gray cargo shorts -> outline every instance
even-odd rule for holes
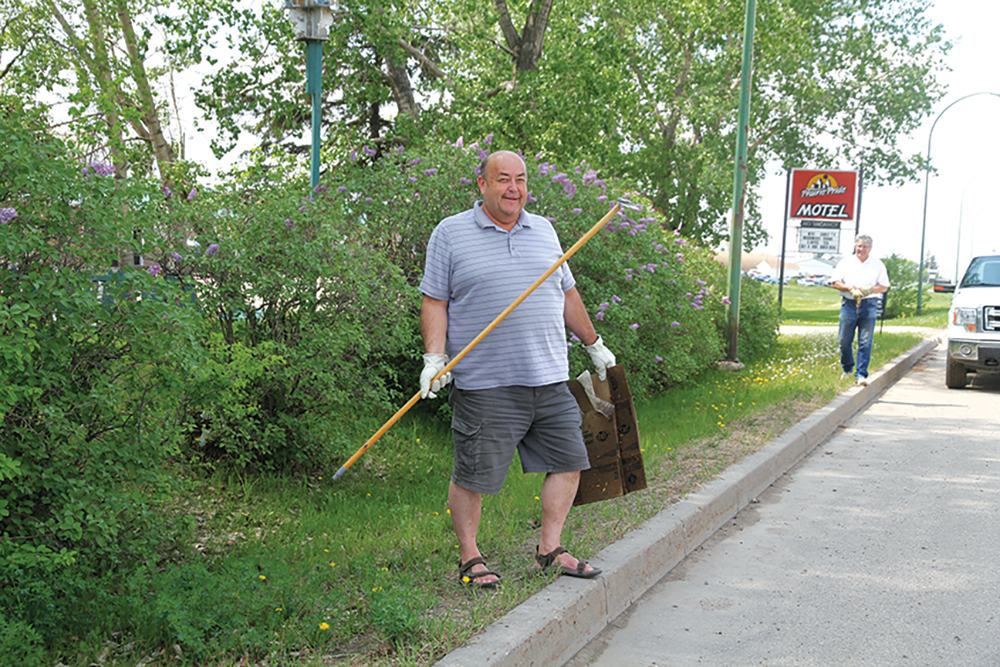
[[[511,386],[477,390],[462,390],[452,386],[449,400],[453,408],[452,430],[454,446],[454,467],[451,481],[461,488],[485,494],[495,494],[500,491],[516,451],[520,453],[522,469],[525,473],[555,473],[587,470],[590,466],[581,431],[582,413],[564,381],[540,387]]]

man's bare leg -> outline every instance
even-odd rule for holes
[[[576,494],[580,476],[580,471],[562,473],[549,473],[544,480],[540,496],[542,504],[542,533],[539,545],[539,554],[549,554],[561,544],[561,533]],[[579,561],[567,552],[556,557],[557,562],[564,567],[575,569]],[[586,571],[590,572],[594,569],[588,566]]]
[[[474,558],[481,556],[476,540],[482,507],[482,494],[462,488],[451,482],[449,488],[449,505],[453,525],[459,543],[460,555],[460,562],[464,564]],[[479,585],[487,584],[498,581],[498,577],[491,575],[477,578],[475,582]],[[474,565],[470,572],[474,573],[490,570],[485,565]]]

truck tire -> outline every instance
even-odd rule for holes
[[[967,376],[965,366],[949,357],[946,362],[946,386],[951,389],[960,389],[965,388],[967,381]]]

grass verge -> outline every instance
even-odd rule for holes
[[[103,665],[125,665],[154,657],[201,665],[325,665],[422,666],[431,664],[541,589],[551,580],[530,571],[540,526],[540,475],[522,475],[516,461],[501,494],[485,498],[480,542],[493,567],[504,575],[500,592],[468,591],[457,584],[457,547],[445,500],[451,465],[450,433],[438,424],[418,415],[400,422],[340,482],[332,483],[328,474],[273,478],[208,475],[201,478],[195,495],[178,502],[178,509],[197,520],[190,553],[175,553],[176,565],[129,584],[147,602],[131,627],[115,643],[99,637],[80,647],[82,664],[101,653]],[[573,509],[564,532],[564,545],[581,558],[589,557],[768,441],[849,386],[841,377],[834,332],[782,337],[773,353],[735,374],[711,370],[684,386],[637,405],[649,488],[625,497]],[[921,340],[919,333],[877,334],[872,365],[874,370]]]
[[[790,325],[836,325],[838,321],[841,297],[838,291],[829,287],[789,284],[782,287],[782,323]],[[922,312],[921,316],[901,317],[882,321],[882,325],[939,328],[946,328],[946,321],[951,299],[949,295],[932,295],[934,300],[922,305]],[[778,286],[774,284],[772,288],[777,299]]]

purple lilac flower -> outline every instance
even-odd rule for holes
[[[424,174],[426,176],[431,176],[435,175],[438,171],[439,170],[435,168],[425,169]]]
[[[676,321],[675,321],[670,324],[671,328],[676,328],[680,326],[680,323]]]
[[[632,280],[634,276],[631,274],[629,274],[625,276],[625,280],[627,281]]]
[[[463,185],[470,185],[474,182],[473,181],[465,177],[461,177],[459,182]]]
[[[337,190],[339,191],[337,192],[346,193],[348,190],[349,189],[345,186],[338,186]]]
[[[208,247],[205,252],[205,256],[212,256],[216,254],[220,249],[220,245],[215,243],[211,243]]]
[[[575,335],[577,334],[571,332],[570,339],[571,341],[576,342],[581,342],[579,338]]]
[[[356,162],[358,158],[357,150],[352,150],[349,155],[349,161],[352,162]]]
[[[621,303],[622,301],[621,297],[620,297],[616,295],[612,295],[612,303]]]
[[[605,316],[604,311],[600,311],[595,315],[595,319],[599,321],[603,321]]]
[[[480,161],[484,161],[489,156],[489,152],[484,149],[480,148],[479,149],[477,154]]]
[[[194,200],[197,195],[197,189],[196,187],[192,187],[192,188],[189,192],[186,197],[187,201],[191,201]]]
[[[654,362],[655,362],[659,363],[663,361],[663,358],[657,355],[657,356],[654,357]]]
[[[597,197],[597,201],[605,201],[609,198],[605,195],[602,195]]]
[[[292,219],[287,219],[284,221],[284,225],[286,229],[291,229],[294,227],[294,223]]]
[[[90,169],[95,173],[101,176],[109,176],[114,174],[115,170],[114,166],[108,163],[100,161],[96,161],[89,164]]]
[[[638,329],[640,325],[637,323],[633,323],[628,327],[633,330],[634,330]]]
[[[408,163],[408,166],[415,166],[419,165],[422,161],[422,158],[415,158]]]
[[[322,184],[321,185],[317,185],[314,189],[315,194],[316,193],[322,193],[326,191],[327,190],[327,186]]]
[[[730,305],[731,303],[729,297],[722,297],[721,301],[723,304]]]
[[[147,272],[154,277],[159,275],[162,270],[160,266],[156,264],[147,267]]]
[[[687,241],[683,238],[678,238],[674,241],[679,245],[685,245]]]
[[[543,154],[544,153],[540,152],[536,154],[535,158],[536,162],[542,159]]]
[[[577,185],[571,182],[566,184],[562,192],[567,195],[568,198],[572,199],[577,191]]]
[[[173,194],[169,187],[167,185],[163,185],[161,189],[165,197],[165,199],[169,199],[172,195]]]
[[[598,306],[599,310],[603,311],[607,309],[610,305],[610,303],[608,302],[603,302]]]
[[[463,147],[464,143],[464,136],[460,136],[454,144],[452,144],[454,148],[459,148]]]
[[[370,204],[371,202],[372,204],[373,200],[371,197],[366,197],[365,200],[365,202]]]
[[[534,203],[538,201],[533,195],[529,192],[527,196],[526,203]]]
[[[583,176],[582,181],[584,185],[588,185],[594,182],[598,179],[598,174],[596,170],[590,168]]]
[[[13,218],[17,216],[17,211],[13,208],[5,207],[0,209],[0,224],[6,224],[10,222]]]
[[[494,133],[489,133],[486,137],[483,142],[483,143],[487,145],[491,145],[494,135]]]
[[[412,176],[411,176],[407,179],[411,182],[417,182],[418,179],[416,177]]]
[[[172,252],[171,257],[175,263],[179,263],[183,260],[183,256],[176,252]]]
[[[374,149],[369,148],[366,144],[364,147],[363,145],[362,152],[367,156],[372,157],[376,155],[377,151]]]
[[[698,286],[704,286],[707,284],[706,282],[699,279],[695,281]]]
[[[404,151],[404,147],[402,146],[397,146],[395,150],[396,154],[400,156],[402,155]]]
[[[582,209],[580,208],[575,208],[571,210],[571,213],[575,215],[578,215],[582,213]]]

